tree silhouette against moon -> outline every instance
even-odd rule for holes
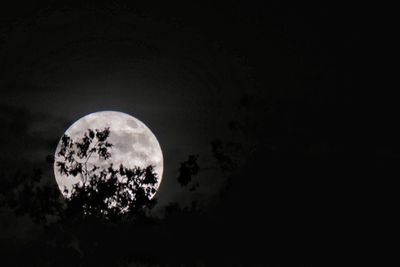
[[[150,207],[156,202],[152,198],[157,190],[158,175],[154,172],[154,168],[151,164],[145,168],[138,167],[128,168],[122,164],[116,168],[111,162],[106,168],[93,164],[88,165],[88,160],[94,156],[98,156],[99,160],[106,160],[111,157],[110,149],[113,145],[107,141],[110,134],[110,128],[104,128],[103,130],[95,129],[96,130],[88,129],[80,141],[74,141],[65,133],[61,139],[61,147],[57,155],[61,160],[56,161],[57,170],[60,174],[69,177],[81,177],[81,182],[74,185],[69,193],[67,187],[64,190],[70,209],[81,211],[85,215],[105,218],[109,219],[132,213],[136,213],[146,207]]]

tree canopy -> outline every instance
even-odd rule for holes
[[[61,140],[56,162],[57,171],[62,175],[67,176],[81,176],[81,182],[74,185],[71,190],[65,189],[64,193],[67,197],[68,204],[68,209],[81,212],[85,215],[106,218],[108,219],[131,214],[141,212],[146,208],[151,208],[155,201],[152,198],[156,192],[158,179],[157,175],[154,171],[154,167],[150,165],[145,168],[137,167],[129,168],[122,165],[116,167],[111,163],[105,166],[97,163],[108,159],[113,156],[110,151],[113,145],[107,140],[110,134],[110,128],[105,128],[101,130],[97,129],[89,129],[84,134],[81,140],[74,140],[69,136],[64,134]],[[97,155],[99,161],[93,162],[88,161]]]

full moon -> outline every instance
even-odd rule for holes
[[[110,150],[111,157],[105,160],[94,156],[89,159],[89,163],[98,166],[108,166],[112,163],[116,167],[123,165],[128,168],[140,167],[144,168],[150,165],[154,166],[154,171],[158,177],[156,188],[157,190],[162,180],[163,168],[163,157],[161,148],[157,139],[150,129],[142,122],[136,118],[125,113],[113,111],[101,111],[86,115],[78,120],[69,127],[65,132],[73,141],[81,141],[88,129],[96,130],[94,129],[102,130],[108,127],[110,131],[108,141],[113,145]],[[69,195],[63,191],[67,189],[70,193],[73,186],[78,183],[82,183],[81,177],[77,176],[62,174],[57,170],[56,162],[62,158],[58,156],[62,142],[60,138],[55,154],[54,172],[55,178],[59,188],[64,195]]]

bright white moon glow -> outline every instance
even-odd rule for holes
[[[66,130],[65,134],[71,137],[72,140],[79,141],[83,138],[85,132],[89,129],[97,129],[102,130],[108,126],[110,129],[110,135],[107,140],[114,146],[110,148],[111,157],[106,160],[99,160],[99,158],[94,156],[89,159],[87,163],[103,167],[107,167],[111,162],[115,167],[119,167],[121,163],[128,168],[133,168],[136,166],[144,168],[150,165],[154,165],[154,170],[158,177],[157,190],[161,182],[163,171],[163,155],[159,144],[155,136],[151,131],[144,123],[130,115],[121,112],[111,111],[102,111],[89,114],[81,118],[73,124]],[[79,175],[75,177],[59,173],[54,162],[54,172],[57,183],[62,193],[66,189],[70,192],[74,184],[82,182]],[[61,146],[61,139],[55,152],[55,162],[61,159],[57,155]]]

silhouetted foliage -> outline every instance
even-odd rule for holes
[[[153,165],[145,168],[136,167],[130,168],[121,165],[116,168],[111,164],[105,167],[99,166],[89,160],[96,155],[99,160],[108,160],[111,156],[110,149],[113,145],[107,141],[110,133],[110,129],[106,128],[102,130],[94,130],[88,129],[80,141],[72,140],[68,135],[64,135],[61,140],[61,146],[57,155],[58,159],[56,165],[60,174],[70,176],[81,176],[81,183],[75,184],[70,193],[66,188],[64,192],[67,197],[68,205],[67,214],[78,211],[85,215],[110,219],[115,219],[119,216],[143,212],[143,208],[151,208],[155,202],[152,198],[156,192],[156,186],[158,179],[157,175],[154,171]]]
[[[220,140],[216,139],[211,142],[212,150],[213,155],[217,161],[222,171],[229,171],[236,168],[237,166],[236,162],[233,160],[232,153],[229,153],[232,148],[239,149],[239,145],[232,142],[226,144]]]
[[[0,190],[0,206],[8,206],[13,209],[16,215],[22,215],[27,214],[34,222],[41,223],[46,223],[47,217],[60,215],[63,210],[63,203],[60,198],[59,190],[53,186],[49,185],[41,185],[42,173],[38,168],[31,173],[27,174],[17,173],[10,179],[5,178],[1,179]]]
[[[190,181],[191,181],[193,176],[197,175],[198,171],[199,171],[199,167],[197,163],[198,155],[189,155],[187,160],[181,163],[180,166],[179,171],[179,175],[177,179],[179,183],[183,186],[184,186],[188,185]],[[194,191],[193,187],[192,188]]]
[[[55,161],[60,174],[70,175],[74,176],[81,175],[83,184],[85,183],[92,173],[98,169],[98,166],[92,166],[92,170],[88,168],[88,162],[92,155],[98,154],[99,159],[107,160],[111,155],[108,149],[112,147],[112,144],[106,141],[110,133],[109,127],[101,131],[96,129],[95,131],[88,129],[81,141],[74,141],[69,136],[64,134],[61,140],[61,146],[57,156],[64,160]]]

